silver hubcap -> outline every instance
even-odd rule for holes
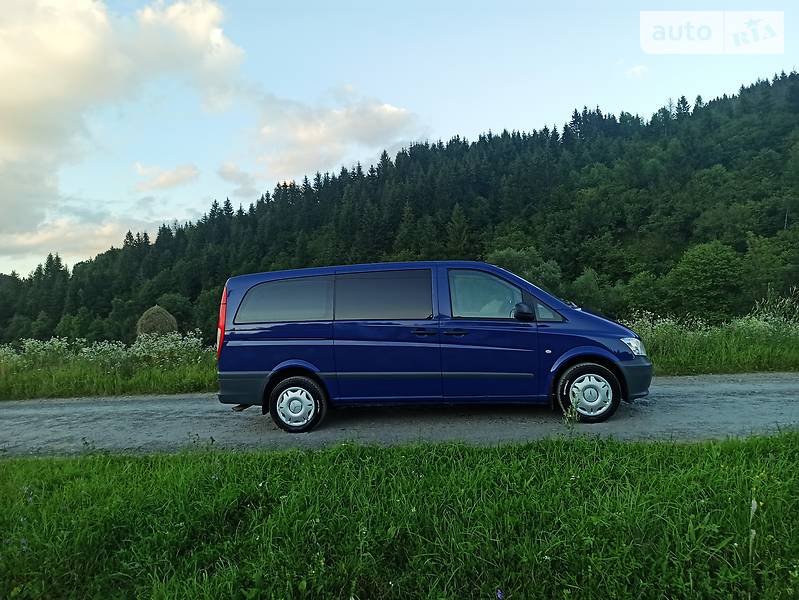
[[[283,422],[289,425],[296,426],[301,426],[307,424],[313,417],[315,413],[315,403],[310,393],[303,388],[295,387],[291,387],[283,391],[278,398],[277,403],[277,412]]]
[[[571,403],[575,408],[578,413],[588,416],[596,416],[601,414],[607,410],[612,404],[613,396],[612,388],[607,380],[600,376],[595,374],[587,374],[579,377],[573,382],[569,392]]]

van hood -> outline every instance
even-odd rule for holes
[[[604,316],[583,308],[572,308],[572,313],[578,321],[590,322],[594,324],[598,322],[602,324],[603,328],[610,334],[616,333],[621,337],[632,337],[639,338],[640,336],[627,327],[616,321]]]

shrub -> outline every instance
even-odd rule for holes
[[[166,309],[156,304],[156,305],[146,310],[139,319],[136,326],[136,330],[137,336],[148,334],[165,334],[177,331],[177,322],[174,316],[169,313]]]
[[[740,314],[740,303],[742,279],[743,272],[739,255],[731,248],[717,241],[690,247],[665,278],[665,286],[671,310],[679,315],[700,315],[705,320],[712,323],[718,323],[727,319],[732,315]]]

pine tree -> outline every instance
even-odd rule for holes
[[[691,107],[684,95],[679,98],[679,99],[676,105],[676,109],[675,113],[677,120],[682,120],[690,116],[691,112]]]
[[[701,95],[697,95],[697,96],[694,103],[694,112],[704,107],[704,103],[703,99]]]
[[[402,216],[394,242],[393,247],[393,255],[398,260],[411,260],[420,258],[420,250],[416,232],[417,228],[417,224],[411,204],[407,201],[403,208]]]
[[[569,125],[576,138],[580,138],[582,134],[582,117],[575,107]]]
[[[792,81],[789,86],[787,96],[788,106],[795,112],[799,112],[799,81]]]
[[[569,124],[564,124],[561,136],[561,142],[563,147],[567,149],[571,149],[575,146],[577,137],[575,133]]]
[[[223,203],[222,214],[228,218],[232,218],[234,214],[234,210],[231,201],[227,197]]]
[[[447,243],[446,248],[450,258],[468,260],[477,258],[478,254],[476,250],[475,237],[471,229],[466,215],[459,203],[456,203],[453,209],[451,217],[446,227],[447,237]]]

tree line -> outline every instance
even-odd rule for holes
[[[222,287],[228,276],[242,273],[322,265],[395,260],[480,259],[505,266],[554,293],[616,318],[642,309],[664,315],[697,315],[719,322],[749,310],[759,298],[787,293],[799,280],[799,76],[794,70],[741,87],[737,94],[709,100],[680,98],[661,108],[647,120],[629,113],[605,114],[598,108],[575,110],[566,124],[530,131],[487,132],[471,142],[456,136],[447,142],[415,143],[365,169],[360,164],[277,186],[244,208],[214,201],[205,215],[195,222],[163,224],[152,240],[147,233],[128,233],[121,245],[68,269],[57,255],[51,255],[28,276],[0,275],[0,341],[57,336],[130,340],[141,312],[157,303],[173,314],[182,329],[198,328],[211,341]]]

